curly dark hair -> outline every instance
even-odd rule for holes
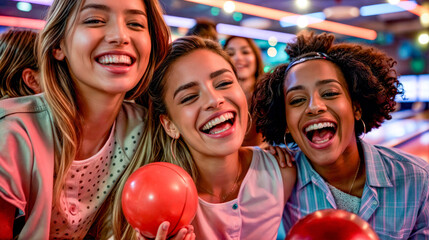
[[[376,48],[361,44],[347,43],[334,43],[335,37],[331,34],[323,33],[318,35],[312,32],[308,33],[306,32],[298,35],[295,42],[288,44],[285,50],[292,60],[296,59],[309,54],[314,54],[318,52],[327,54],[332,62],[336,64],[341,70],[344,76],[348,86],[348,90],[353,103],[361,109],[362,115],[362,119],[365,123],[367,132],[374,128],[378,128],[384,120],[392,119],[390,113],[394,111],[396,103],[394,98],[398,94],[403,94],[402,87],[398,80],[398,76],[394,66],[396,62],[395,60]],[[279,144],[283,143],[284,135],[287,127],[285,119],[285,110],[283,89],[286,76],[286,69],[289,64],[282,64],[277,67],[270,73],[264,76],[257,84],[253,97],[252,111],[256,122],[257,131],[262,133],[266,141],[272,144]],[[356,136],[360,136],[364,131],[362,123],[355,121],[355,130]]]

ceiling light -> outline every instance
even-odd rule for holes
[[[297,22],[297,26],[300,28],[306,28],[308,26],[309,22],[308,18],[305,16],[300,16],[299,18],[298,16]]]
[[[423,45],[428,44],[429,42],[429,35],[426,33],[422,33],[424,34],[420,34],[418,38],[418,42]]]
[[[397,4],[401,1],[399,0],[388,0],[387,2],[390,4],[396,5]]]
[[[30,3],[49,6],[52,4],[53,0],[13,0],[16,1],[25,2]]]
[[[259,29],[250,28],[233,25],[218,23],[216,26],[217,32],[221,34],[239,36],[255,39],[267,40],[271,37],[274,36],[279,40],[277,41],[285,43],[289,42],[297,36],[293,34],[272,31]]]
[[[377,32],[373,30],[340,23],[331,21],[324,20],[324,21],[309,24],[308,27],[317,29],[356,37],[370,40],[374,40],[377,36]],[[286,17],[293,16],[299,16],[301,15],[279,10],[241,2],[237,1],[234,1],[235,5],[235,11],[250,15],[271,19],[279,21]],[[205,5],[218,7],[222,7],[226,0],[186,0],[184,1],[192,2]]]
[[[45,21],[44,20],[34,19],[23,18],[6,16],[0,16],[0,26],[6,26],[17,27],[35,29],[41,29],[44,27],[45,23]]]
[[[323,13],[324,13],[326,18],[328,19],[339,20],[350,19],[358,17],[360,14],[360,12],[358,8],[353,6],[334,6],[323,9]]]
[[[226,1],[223,6],[223,8],[226,13],[230,13],[234,12],[235,8],[235,3],[232,1]]]
[[[268,56],[273,57],[275,57],[277,55],[277,51],[276,48],[272,47],[269,47],[267,51]]]
[[[310,5],[308,0],[295,0],[295,5],[300,9],[307,9],[309,6]]]
[[[309,24],[321,22],[325,20],[325,14],[322,12],[314,12],[316,13],[312,13],[304,15],[298,15],[285,17],[280,20],[280,25],[283,27],[289,27],[297,25],[296,23],[298,22],[298,18],[302,16],[306,16]]]
[[[429,13],[425,13],[420,16],[420,21],[422,25],[422,26],[427,27],[429,26]]]
[[[31,3],[25,2],[18,2],[17,5],[17,9],[24,12],[28,12],[32,10],[32,6]]]

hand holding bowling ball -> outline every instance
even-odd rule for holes
[[[174,235],[182,228],[190,224],[196,213],[198,202],[198,194],[194,182],[188,173],[180,167],[171,163],[159,162],[154,162],[146,165],[140,168],[130,175],[124,187],[122,194],[122,206],[125,217],[133,228],[137,228],[144,237],[151,238],[155,238],[159,225],[163,222],[167,220],[170,224],[168,235],[169,237]]]
[[[333,239],[340,240],[377,240],[379,239],[377,235],[368,223],[355,214],[343,210],[329,209],[315,211],[301,219],[292,227],[287,235],[286,240],[329,240]]]

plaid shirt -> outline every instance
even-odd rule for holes
[[[361,205],[358,215],[372,226],[381,239],[429,239],[429,163],[417,157],[405,153],[399,150],[380,146],[376,146],[360,141],[363,150],[366,167],[366,181],[361,201]],[[332,208],[337,208],[334,198],[323,178],[313,169],[305,155],[300,151],[296,156],[298,176],[295,187],[285,207],[283,218],[283,222],[286,232],[302,217],[317,210]]]

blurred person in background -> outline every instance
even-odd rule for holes
[[[263,68],[263,62],[260,49],[252,39],[235,36],[230,36],[225,40],[224,49],[230,55],[237,72],[239,83],[245,94],[249,107],[251,104],[252,96],[257,82],[264,73]],[[252,121],[251,126],[246,135],[242,146],[256,146],[265,147],[269,145],[264,142],[262,134],[256,132],[256,126],[254,121]],[[250,116],[252,114],[249,109]]]
[[[186,36],[198,36],[203,38],[212,40],[217,42],[218,40],[218,34],[216,28],[216,23],[211,20],[203,18],[201,18],[196,20],[196,24],[191,28],[190,28],[186,34]]]
[[[37,49],[36,50],[35,40],[37,36],[37,33],[31,30],[11,29],[0,35],[0,98],[16,97],[36,94],[42,92],[39,75],[39,68],[37,58],[35,53]]]

